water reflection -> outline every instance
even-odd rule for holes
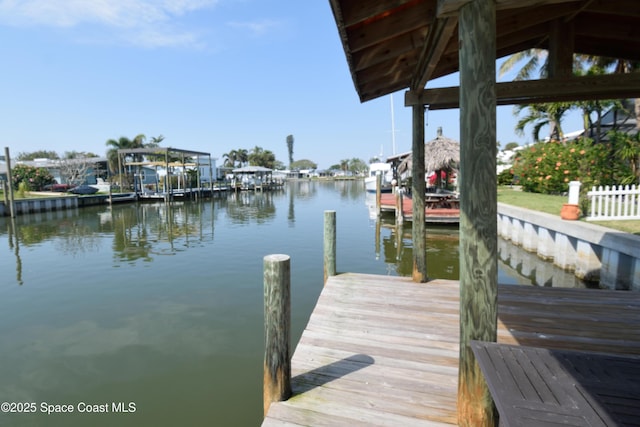
[[[534,253],[529,252],[499,237],[498,242],[499,270],[498,283],[507,284],[580,288],[590,287],[597,288],[597,283],[589,283],[577,278],[572,272],[563,270],[552,263],[542,260]],[[375,225],[375,259],[381,259],[387,264],[387,273],[411,277],[413,266],[411,223],[397,225],[393,214],[383,213],[378,219],[375,207],[375,196],[368,193],[365,199],[370,219]],[[427,277],[432,278],[459,280],[459,226],[436,225],[426,227]]]
[[[585,288],[585,287],[596,288],[598,287],[597,283],[591,283],[583,281],[577,278],[573,272],[566,271],[556,266],[551,262],[546,262],[540,259],[536,253],[526,251],[521,247],[515,245],[499,237],[498,242],[498,252],[501,269],[511,277],[518,284],[523,283],[537,286],[552,287]]]
[[[276,207],[274,201],[274,197],[281,197],[282,193],[278,191],[258,192],[249,192],[245,191],[241,192],[232,193],[227,200],[226,207],[226,211],[228,216],[234,224],[249,224],[253,221],[258,224],[264,224],[273,220],[276,213]]]
[[[382,217],[376,220],[376,258],[382,256],[390,271],[400,276],[411,276],[413,269],[413,252],[411,223],[401,224],[396,224],[394,218]],[[459,280],[459,236],[458,227],[443,226],[427,227],[426,231],[425,246],[427,253],[427,275],[431,278]]]

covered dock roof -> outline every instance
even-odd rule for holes
[[[377,98],[404,89],[422,89],[433,79],[459,71],[459,26],[458,11],[471,0],[382,0],[374,2],[357,0],[330,0],[339,33],[356,90],[362,102]],[[571,75],[571,62],[566,57],[572,53],[640,61],[640,2],[633,0],[496,0],[495,43],[495,57],[499,58],[530,49],[545,49],[551,52],[550,60],[554,65],[550,74],[555,78]],[[594,100],[597,93],[606,98],[633,98],[640,94],[639,76],[615,76],[621,79],[617,84],[611,76],[594,77],[569,86],[555,85],[551,86],[517,83],[505,83],[498,86],[498,104],[526,103],[581,98]],[[429,92],[425,100],[430,109],[457,107],[456,90]]]
[[[640,97],[640,72],[578,77],[573,74],[574,54],[608,57],[633,62],[640,61],[640,2],[636,0],[382,0],[374,2],[365,0],[329,0],[331,5],[351,76],[360,100],[364,102],[405,89],[405,105],[412,109],[413,266],[413,281],[427,282],[424,216],[425,183],[424,160],[425,109],[460,108],[460,354],[458,386],[458,413],[460,425],[497,425],[491,398],[470,346],[471,340],[495,341],[497,328],[497,261],[496,105],[501,105]],[[496,83],[496,59],[530,49],[548,50],[547,79]],[[459,87],[427,88],[432,79],[459,72]]]

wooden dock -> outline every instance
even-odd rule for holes
[[[459,207],[439,207],[437,201],[431,200],[425,201],[425,222],[430,223],[453,224],[459,223],[460,211]],[[393,212],[396,216],[398,211],[397,204],[396,195],[392,193],[381,193],[380,208],[381,212]],[[412,221],[413,214],[412,209],[413,209],[411,197],[404,195],[402,201],[402,219],[406,221]]]
[[[459,281],[439,280],[418,284],[405,277],[348,273],[329,277],[292,358],[292,396],[288,401],[273,403],[262,426],[397,426],[437,426],[458,425],[456,408],[459,347]],[[500,285],[499,290],[499,321],[498,340],[503,343],[544,347],[640,355],[640,292],[531,287]]]

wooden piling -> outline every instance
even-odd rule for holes
[[[7,181],[4,180],[0,180],[0,184],[2,185],[3,199],[4,202],[7,207],[8,205],[8,200],[9,202],[8,196],[8,192]]]
[[[7,181],[9,208],[11,218],[15,218],[16,215],[15,210],[15,202],[12,183],[11,161],[10,158],[10,151],[8,147],[5,147],[5,159],[7,170]]]
[[[324,212],[324,282],[325,284],[329,276],[336,276],[336,212],[330,210]]]
[[[403,197],[401,192],[400,191],[396,191],[396,223],[398,224],[402,224],[404,220],[403,207]]]
[[[376,175],[376,211],[378,218],[381,214],[381,197],[382,177],[382,173],[380,173]]]
[[[265,343],[263,397],[263,407],[265,417],[272,402],[287,400],[291,395],[290,320],[290,256],[281,254],[273,254],[264,257],[264,307]]]

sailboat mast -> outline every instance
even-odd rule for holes
[[[391,125],[392,145],[392,155],[396,155],[395,136],[395,128],[394,111],[393,98],[393,94],[390,94],[391,114]]]

